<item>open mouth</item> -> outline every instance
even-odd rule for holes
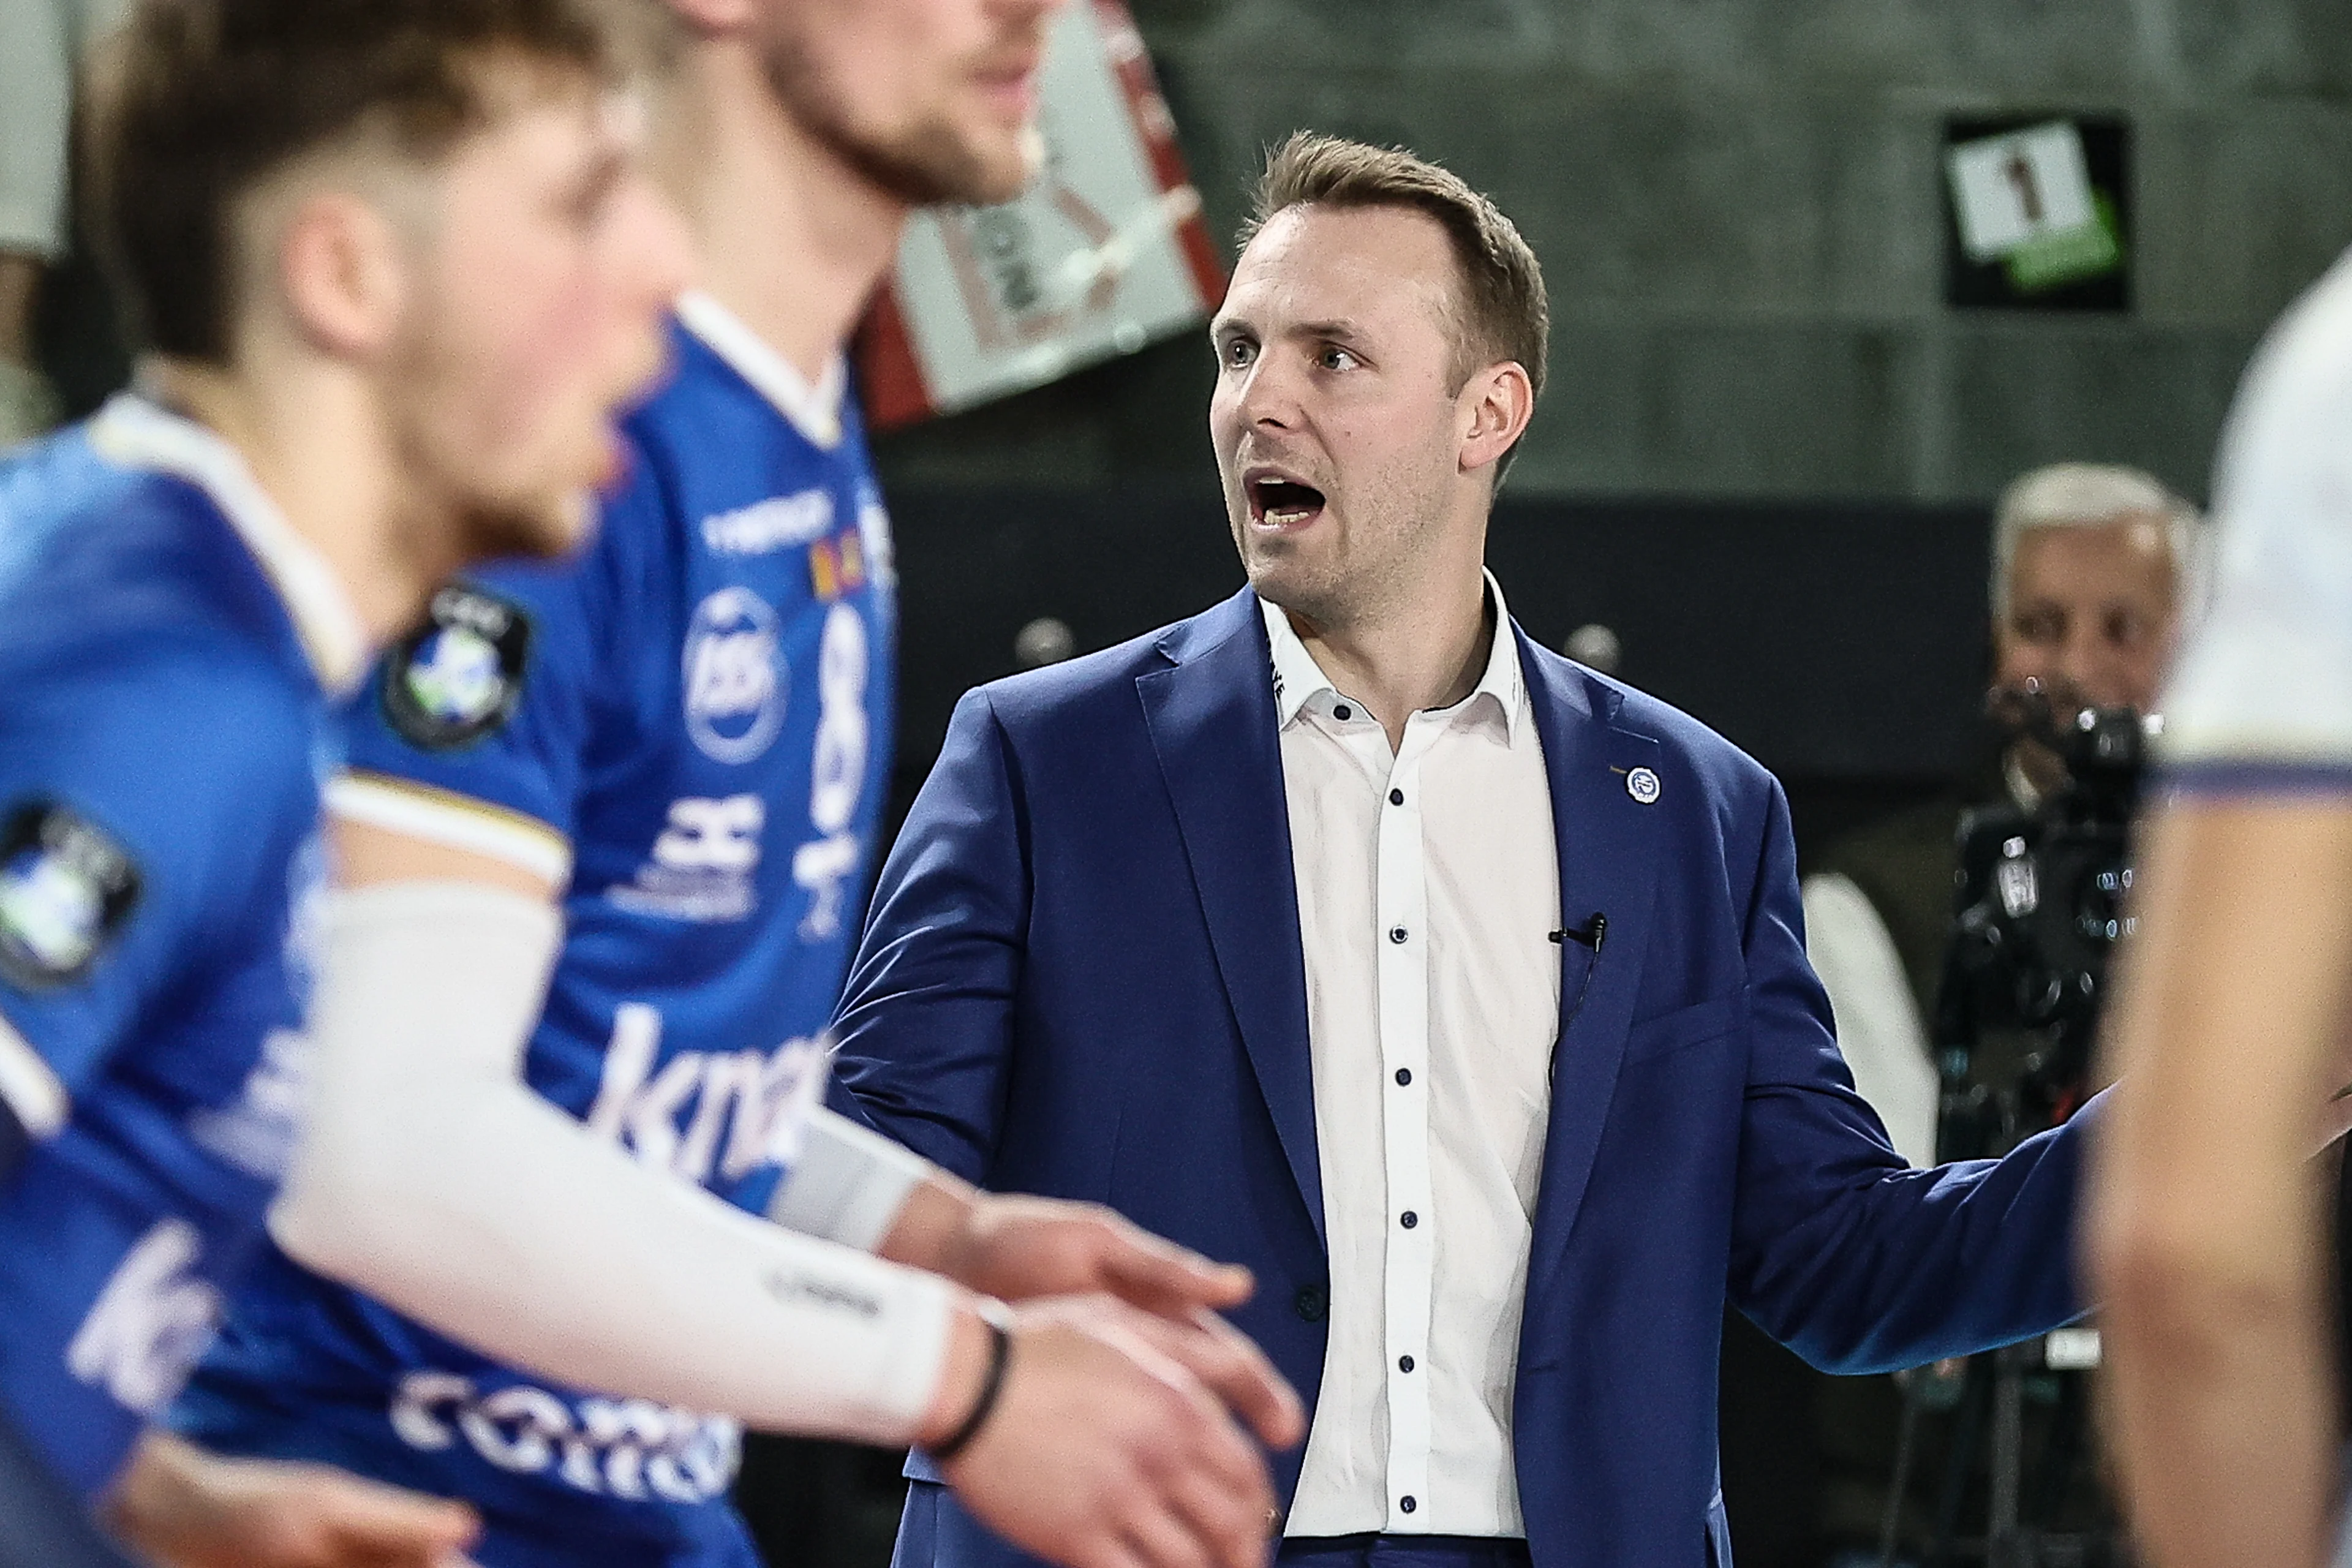
[[[1293,480],[1270,476],[1249,479],[1245,485],[1254,521],[1273,528],[1294,528],[1311,522],[1325,508],[1325,497],[1318,489]]]

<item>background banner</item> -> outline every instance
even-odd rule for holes
[[[1204,320],[1221,300],[1225,280],[1140,37],[1121,0],[1079,0],[1055,23],[1040,78],[1044,167],[1026,193],[1002,206],[929,209],[908,222],[894,273],[871,311],[860,338],[860,364],[868,424],[883,429],[951,413],[1055,380],[1075,370],[1139,348]]]

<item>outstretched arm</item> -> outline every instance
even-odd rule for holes
[[[1745,933],[1751,1036],[1731,1261],[1733,1300],[1764,1328],[1820,1367],[1848,1373],[1895,1369],[2015,1342],[2064,1322],[2083,1310],[2074,1276],[2074,1221],[2084,1133],[2105,1111],[2099,1101],[2064,1127],[2029,1141],[2003,1159],[1908,1170],[1838,1057],[1826,998],[1806,959],[1792,840],[1781,792],[1768,784]]]

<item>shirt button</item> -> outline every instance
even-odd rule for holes
[[[1403,1228],[1410,1229],[1416,1227],[1418,1223],[1417,1214],[1413,1211],[1404,1211],[1401,1216],[1401,1223]]]
[[[1401,789],[1392,788],[1389,795],[1391,805],[1402,806],[1404,803],[1404,795]]]
[[[1391,929],[1389,934],[1391,942],[1400,944],[1404,943],[1408,939],[1409,934],[1406,928],[1400,926]]]
[[[1328,1314],[1328,1298],[1324,1289],[1316,1286],[1307,1286],[1298,1289],[1294,1297],[1294,1310],[1301,1320],[1309,1322],[1321,1322]]]
[[[1414,1358],[1409,1354],[1400,1356],[1399,1363],[1400,1371],[1408,1373],[1414,1369]]]
[[[1394,1079],[1399,1086],[1409,1086],[1412,1080],[1412,1075],[1410,1069],[1401,1068],[1395,1071]]]
[[[1344,703],[1334,707],[1333,712],[1336,719],[1343,722],[1350,721],[1354,715],[1351,708]]]
[[[1400,1507],[1402,1511],[1409,1514],[1414,1512],[1417,1507],[1416,1498],[1407,1494],[1400,1500]]]

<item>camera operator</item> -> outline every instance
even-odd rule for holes
[[[2031,471],[2010,486],[1997,505],[1990,578],[1995,695],[2040,690],[2062,725],[2085,709],[2127,707],[2146,712],[2153,701],[2179,629],[2201,519],[2196,509],[2146,473],[2120,467],[2065,463]],[[1848,1065],[1907,1159],[1923,1165],[1933,1161],[1937,1089],[1927,1030],[1951,935],[1957,825],[1967,809],[2001,805],[2032,816],[2066,782],[2059,755],[2031,733],[2012,731],[1955,789],[1841,838],[1812,858],[1803,889],[1811,956],[1831,994]]]
[[[1943,1091],[1938,1063],[1937,996],[1954,945],[1958,829],[1969,813],[2033,819],[2048,812],[2068,782],[2067,766],[2052,745],[2014,721],[1997,726],[1981,759],[1948,791],[1833,841],[1811,858],[1803,889],[1809,953],[1832,997],[1842,1047],[1859,1089],[1885,1121],[1899,1152],[1915,1163],[1996,1151],[1989,1147],[1937,1147]],[[2062,464],[2027,473],[2010,487],[1997,504],[1990,565],[1993,712],[2017,716],[2026,692],[2046,699],[2048,721],[2062,729],[2091,710],[2151,707],[2189,602],[2201,520],[2196,509],[2145,472],[2106,465]],[[1901,1407],[1890,1379],[1829,1379],[1816,1398],[1825,1533],[1843,1542],[1882,1534]],[[1974,1140],[2002,1144],[2017,1136],[2017,1086],[2032,1057],[2026,1031],[1987,1032],[1972,1053],[1967,1091],[1990,1103]],[[1914,1455],[1922,1505],[1939,1483],[1948,1494],[1933,1511],[1936,1530],[1948,1531],[1956,1502],[1947,1455]],[[2066,1475],[2036,1477],[2041,1514],[2056,1512],[2069,1501]],[[1916,1388],[1916,1396],[1955,1403],[1963,1392],[1948,1368],[1940,1387]],[[1966,1417],[1927,1436],[1965,1447],[1975,1422]],[[2048,1423],[2034,1415],[2032,1451],[2050,1452]],[[1931,1516],[1911,1515],[1915,1533]]]

